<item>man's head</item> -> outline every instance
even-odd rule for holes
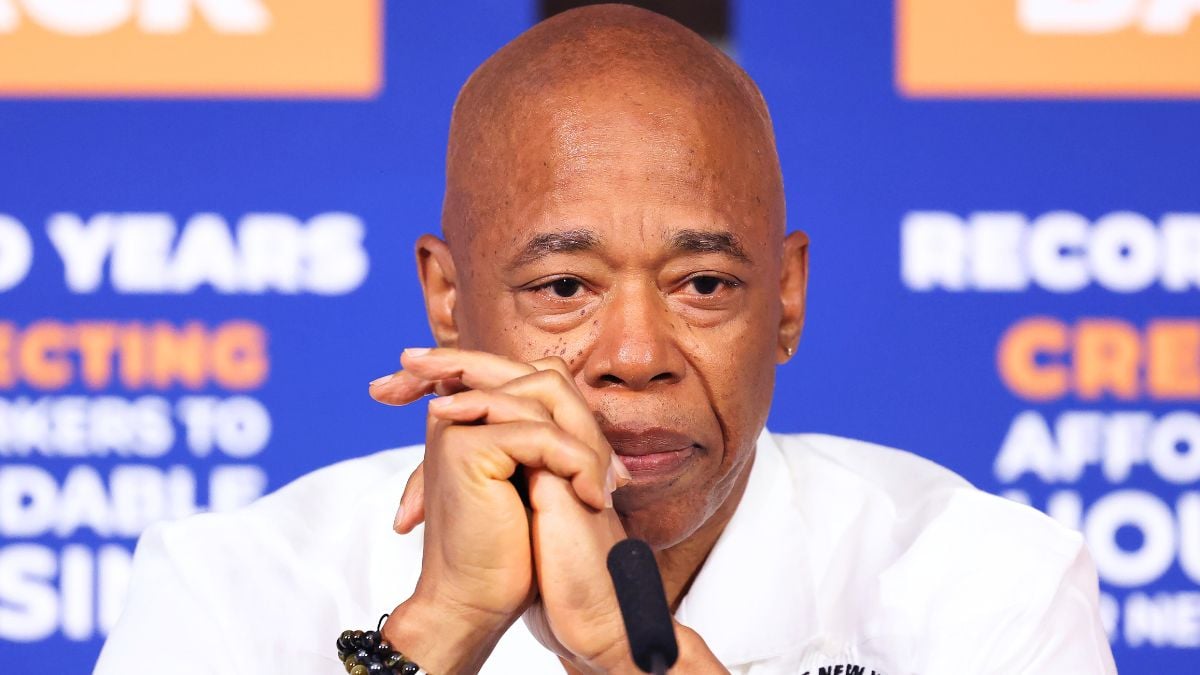
[[[798,341],[803,321],[807,260],[804,234],[785,235],[784,192],[770,119],[758,89],[738,66],[694,33],[659,15],[627,6],[603,5],[573,10],[540,23],[494,54],[471,76],[457,99],[451,124],[442,226],[445,242],[428,234],[418,241],[417,252],[431,326],[440,345],[484,350],[528,361],[556,354],[565,360],[614,447],[621,454],[659,453],[630,461],[636,479],[614,497],[629,532],[663,549],[686,539],[715,513],[743,482],[771,401],[775,367]]]

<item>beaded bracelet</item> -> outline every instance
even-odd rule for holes
[[[391,647],[383,638],[380,631],[383,622],[389,615],[383,614],[375,631],[348,630],[343,632],[337,640],[337,653],[349,675],[430,675],[419,666]]]

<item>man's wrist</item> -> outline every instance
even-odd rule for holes
[[[425,599],[416,595],[395,608],[382,628],[383,637],[397,651],[402,653],[433,675],[455,675],[478,672],[481,667],[513,620]]]

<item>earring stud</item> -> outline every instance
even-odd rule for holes
[[[792,357],[794,353],[794,348],[789,345],[785,347],[785,351],[788,358]]]

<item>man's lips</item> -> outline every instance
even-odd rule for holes
[[[670,472],[680,467],[692,457],[699,445],[689,436],[680,432],[659,428],[630,429],[618,428],[605,429],[605,436],[624,465],[632,474]]]

